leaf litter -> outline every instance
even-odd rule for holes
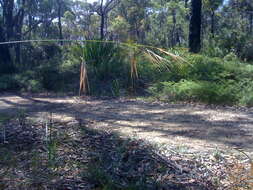
[[[90,128],[80,121],[76,121],[64,123],[52,121],[51,137],[56,143],[56,150],[53,156],[53,165],[49,159],[49,148],[45,139],[45,123],[34,123],[27,121],[21,125],[17,120],[10,120],[6,125],[6,142],[1,142],[0,147],[0,189],[100,189],[145,189],[188,190],[192,189],[196,190],[231,189],[237,186],[233,182],[241,183],[246,188],[248,184],[245,184],[248,164],[246,159],[238,155],[217,150],[215,153],[206,153],[192,154],[162,145],[155,145],[141,139],[123,137],[118,134],[109,131],[95,130]],[[243,181],[239,181],[231,176],[231,173],[236,173],[235,168],[240,165],[240,172],[244,174]]]

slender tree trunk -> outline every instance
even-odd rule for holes
[[[16,22],[15,34],[16,32],[15,39],[15,40],[20,41],[22,40],[22,35],[23,19],[25,17],[21,16],[23,18],[19,18],[21,19],[17,24]],[[15,55],[16,55],[15,59],[15,63],[19,65],[20,63],[21,65],[21,44],[19,43],[18,42],[15,46]]]
[[[24,17],[25,13],[24,9],[25,5],[25,0],[22,1],[22,6],[19,11],[19,13],[14,17],[16,17],[14,25],[15,25],[14,28],[15,34],[14,36],[15,40],[19,41],[22,40],[22,32]],[[15,60],[16,64],[20,64],[21,62],[21,43],[20,45],[19,43],[15,45],[15,52],[16,56]]]
[[[249,29],[249,33],[252,34],[253,34],[253,12],[250,13],[249,22],[250,22]]]
[[[215,13],[212,9],[211,18],[211,37],[214,38],[215,34]]]
[[[21,43],[20,45],[19,43],[15,45],[15,55],[16,55],[15,59],[15,63],[19,65],[21,64]],[[20,34],[18,34],[16,38],[17,41],[20,41],[22,38]]]
[[[172,31],[171,40],[171,44],[173,48],[176,44],[176,33],[175,35],[176,31],[176,11],[174,8],[172,11],[173,23]]]
[[[5,44],[7,45],[0,45],[0,74],[3,74],[10,73],[14,72],[14,65],[12,64],[11,57],[9,50],[9,45]],[[0,25],[0,42],[2,42],[6,41],[4,37],[4,32],[2,27]]]
[[[189,47],[190,52],[197,53],[201,50],[201,19],[202,1],[200,0],[192,0],[191,5],[191,14],[189,32]]]
[[[101,19],[100,28],[100,39],[103,40],[104,40],[104,34],[105,20],[105,16],[106,16],[105,12],[103,8],[104,4],[104,0],[101,0],[100,9],[100,15]]]
[[[105,17],[104,13],[101,14],[101,18],[100,31],[100,39],[103,40],[104,40],[104,33],[105,21]]]
[[[14,26],[13,19],[14,2],[14,0],[4,0],[3,7],[3,23],[5,30],[6,30],[4,35],[6,36],[6,40],[8,41],[12,38],[14,33],[13,26]]]
[[[4,42],[12,40],[14,36],[14,29],[13,16],[14,4],[14,0],[3,0],[2,9],[2,17],[3,23],[2,21],[2,26],[0,26],[0,41]],[[14,72],[14,65],[13,65],[10,53],[10,45],[0,45],[0,73],[10,73]]]
[[[59,39],[62,40],[63,39],[62,28],[61,15],[62,17],[62,4],[61,0],[56,1],[58,2],[58,21],[59,35]],[[63,43],[61,40],[60,44],[62,45]]]
[[[32,17],[31,13],[29,13],[28,18],[28,26],[29,30],[28,34],[28,38],[30,41],[32,34]]]

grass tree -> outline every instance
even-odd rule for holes
[[[164,49],[151,46],[147,46],[133,43],[120,43],[109,41],[89,41],[82,44],[76,44],[73,48],[74,57],[78,59],[81,63],[80,78],[80,94],[88,92],[90,87],[88,77],[88,72],[91,71],[98,78],[102,81],[106,81],[107,79],[121,77],[129,77],[132,85],[137,81],[139,77],[138,68],[138,57],[142,56],[143,58],[147,59],[152,63],[156,65],[158,69],[167,69],[169,72],[171,64],[178,64],[187,63],[183,58],[168,51]]]

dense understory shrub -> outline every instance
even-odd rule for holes
[[[80,65],[83,60],[86,64],[86,67],[88,75],[89,93],[93,95],[120,96],[133,91],[133,86],[136,92],[141,92],[148,87],[151,94],[160,99],[168,101],[198,101],[215,104],[227,104],[231,105],[236,104],[244,106],[253,106],[253,71],[253,65],[248,64],[240,60],[235,53],[231,52],[224,56],[216,54],[216,57],[208,56],[210,54],[189,54],[187,49],[176,48],[171,51],[176,55],[182,56],[186,61],[177,65],[172,59],[168,68],[154,64],[146,57],[137,53],[134,59],[137,64],[137,68],[139,76],[138,80],[132,80],[131,77],[130,55],[128,49],[117,44],[107,43],[96,43],[92,42],[81,45],[70,46],[62,48],[55,44],[47,44],[27,45],[27,59],[28,63],[19,67],[19,72],[11,75],[0,75],[0,91],[17,90],[33,92],[50,91],[78,92],[79,86]],[[28,57],[33,54],[37,56],[34,57]]]
[[[14,75],[16,81],[19,88],[19,90],[27,92],[40,92],[44,90],[43,87],[43,86],[38,76],[37,72],[30,70],[28,70],[22,73]]]
[[[226,84],[217,84],[212,82],[202,81],[197,81],[181,80],[181,81],[174,83],[176,82],[165,82],[159,83],[150,88],[149,91],[157,97],[162,100],[175,101],[179,100],[182,101],[200,101],[206,103],[230,104],[231,105],[235,103],[236,101],[236,94],[234,90],[232,85]]]
[[[8,75],[4,75],[0,77],[0,90],[1,92],[12,91],[16,91],[35,92],[40,92],[44,90],[43,86],[40,80],[35,78],[36,73],[31,71],[26,71],[26,72],[19,74]]]
[[[214,104],[221,104],[232,105],[236,104],[244,106],[253,106],[253,85],[251,81],[253,80],[253,66],[249,64],[241,62],[235,55],[229,55],[223,59],[218,57],[212,58],[202,55],[188,55],[186,57],[190,65],[183,66],[184,71],[179,71],[181,68],[172,68],[170,74],[167,74],[167,80],[158,80],[151,85],[148,91],[154,96],[161,100],[170,101],[197,101]]]
[[[223,61],[238,61],[238,57],[237,56],[234,52],[232,52],[228,53],[226,56],[225,55],[223,59],[225,60]]]
[[[6,74],[7,75],[1,75],[0,78],[0,92],[6,91],[10,91],[19,89],[19,85],[17,80],[15,79],[14,75],[10,75]]]
[[[240,92],[239,93],[239,105],[251,107],[253,106],[253,84],[252,80],[251,80],[247,79],[249,80],[244,80],[239,86],[238,84]]]
[[[204,40],[204,46],[202,51],[203,53],[204,54],[209,57],[222,57],[226,54],[228,50],[223,48],[217,43],[216,44],[216,39],[207,39],[209,40]]]
[[[55,43],[39,43],[32,43],[20,44],[23,50],[21,62],[19,65],[15,64],[16,68],[15,72],[9,74],[1,75],[4,70],[0,67],[0,91],[8,91],[12,90],[17,91],[36,92],[40,92],[46,90],[54,90],[58,91],[61,87],[60,85],[62,82],[61,74],[58,68],[60,64],[61,66],[64,51],[62,47]],[[13,60],[15,60],[15,56],[13,53]]]
[[[248,61],[253,61],[253,38],[251,41],[247,42],[243,48],[242,47],[241,56],[242,58],[247,60]]]

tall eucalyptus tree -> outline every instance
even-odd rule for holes
[[[202,4],[202,0],[192,0],[191,3],[191,14],[189,32],[189,47],[190,52],[197,53],[201,50],[201,22]]]
[[[95,12],[100,16],[100,38],[102,41],[105,37],[105,29],[109,12],[113,10],[119,3],[121,1],[117,0],[100,0],[98,1],[93,3],[92,7]]]

